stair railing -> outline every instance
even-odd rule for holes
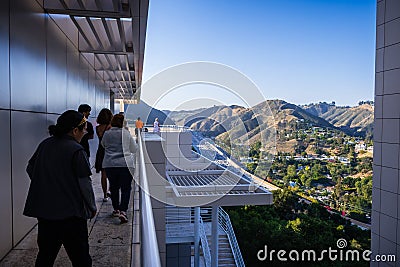
[[[219,207],[218,212],[218,221],[220,226],[224,231],[227,235],[234,258],[237,267],[244,267],[245,265],[239,246],[232,226],[229,216],[221,207]]]
[[[209,246],[206,233],[205,230],[202,218],[200,216],[199,228],[200,234],[201,246],[203,253],[204,262],[206,267],[211,267],[211,255]]]

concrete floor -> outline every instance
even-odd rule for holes
[[[121,225],[119,219],[111,216],[112,209],[111,200],[107,202],[103,202],[103,195],[100,183],[100,174],[93,173],[92,177],[92,181],[97,203],[98,213],[95,218],[88,222],[90,252],[93,262],[93,266],[131,266],[131,262],[138,262],[140,255],[132,255],[132,251],[137,251],[138,241],[138,226],[137,221],[139,218],[138,214],[139,204],[139,197],[137,185],[133,187],[128,213],[128,223]],[[38,249],[36,241],[37,235],[37,227],[34,227],[20,243],[4,258],[0,262],[0,267],[5,267],[16,266],[14,267],[34,266],[36,256]],[[64,249],[65,248],[61,248],[54,266],[67,267],[72,266]],[[132,217],[135,212],[135,218]]]

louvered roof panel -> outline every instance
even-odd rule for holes
[[[144,52],[144,48],[147,24],[148,0],[44,0],[44,6],[46,10],[57,24],[67,35],[78,49],[80,53],[84,53],[86,58],[92,59],[89,63],[94,65],[95,70],[101,72],[101,76],[109,87],[115,94],[117,100],[122,97],[128,101],[134,97],[138,101],[140,98],[140,90],[136,89],[141,86]]]

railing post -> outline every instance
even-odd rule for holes
[[[217,267],[218,265],[218,238],[219,240],[218,231],[218,208],[217,206],[213,206],[212,209],[212,258],[212,267]]]
[[[195,241],[194,246],[194,267],[199,267],[200,259],[200,246],[199,248],[200,242],[200,233],[199,229],[200,217],[200,207],[195,207],[194,229],[194,237]]]

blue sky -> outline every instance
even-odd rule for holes
[[[375,32],[376,0],[203,0],[151,0],[150,3],[144,65],[144,82],[159,72],[174,65],[194,61],[210,61],[228,65],[242,72],[255,82],[267,99],[281,99],[297,104],[324,101],[335,101],[339,105],[356,105],[359,100],[372,100],[374,87]],[[185,102],[192,102],[184,108],[206,105],[200,101],[195,105],[193,100],[205,98],[215,91],[211,86],[189,86],[166,96],[158,102],[157,108],[166,109],[175,109]],[[220,92],[221,99],[215,99],[216,103],[231,104],[241,104],[239,100],[225,92]],[[151,92],[143,90],[142,97],[144,101]]]

